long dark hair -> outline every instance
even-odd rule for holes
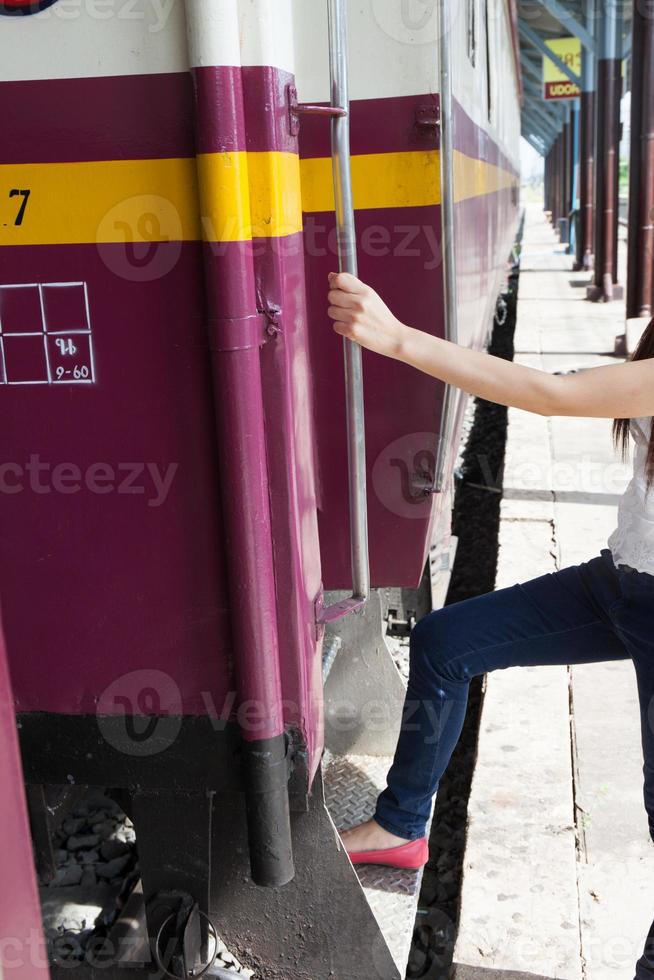
[[[643,334],[630,360],[637,361],[654,357],[654,319],[652,319]],[[623,460],[627,458],[629,450],[630,434],[630,419],[615,419],[613,426],[613,435],[616,446],[621,453]],[[648,488],[654,484],[654,429],[650,439],[646,468]]]

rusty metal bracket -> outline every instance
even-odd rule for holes
[[[441,120],[440,105],[435,102],[425,105],[421,105],[415,108],[415,130],[419,139],[426,140],[434,142],[436,148],[440,148]]]
[[[298,103],[297,92],[295,85],[289,84],[286,88],[287,103],[289,116],[289,125],[290,135],[295,137],[299,135],[301,115],[311,115],[329,118],[348,116],[347,110],[343,108],[327,105],[303,103]]]
[[[366,599],[362,597],[350,596],[346,598],[329,605],[325,605],[324,595],[321,593],[314,603],[315,619],[317,626],[324,626],[335,622],[347,616],[351,613],[363,609],[366,604]]]
[[[420,129],[430,129],[439,128],[441,123],[440,106],[435,102],[431,104],[418,106],[415,111],[415,118],[416,126]]]

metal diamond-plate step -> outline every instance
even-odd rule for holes
[[[405,975],[414,926],[422,876],[422,871],[408,871],[374,865],[362,865],[355,868],[360,882],[401,975]],[[373,816],[377,796],[386,784],[386,776],[392,760],[389,756],[377,757],[358,755],[335,757],[326,752],[323,764],[326,803],[336,827],[343,831]]]

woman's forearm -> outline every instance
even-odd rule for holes
[[[555,415],[559,389],[556,383],[559,379],[541,371],[517,364],[484,352],[469,349],[406,326],[405,331],[398,348],[397,359],[470,394],[503,405],[511,406],[542,415]]]
[[[475,396],[542,415],[617,418],[630,418],[654,415],[654,358],[588,369],[577,374],[559,376],[504,360],[487,353],[466,348],[404,325],[394,316],[375,291],[350,274],[331,274],[328,312],[338,333],[377,353],[400,360],[428,374]]]
[[[405,326],[396,356],[406,363],[478,397],[546,416],[592,417],[599,418],[629,418],[654,415],[654,361],[648,360],[595,367],[570,375],[554,375],[496,357],[487,353],[468,349]]]
[[[328,313],[333,320],[336,331],[375,352],[403,361],[419,370],[476,396],[505,405],[510,405],[541,414],[553,414],[557,377],[446,341],[407,326],[396,318],[374,290],[347,273],[331,274]]]

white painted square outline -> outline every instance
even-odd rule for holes
[[[87,281],[72,281],[66,282],[26,283],[0,284],[0,289],[37,288],[39,295],[42,331],[38,332],[15,332],[7,333],[3,331],[0,316],[0,386],[55,385],[93,385],[96,379],[92,329]],[[85,379],[57,379],[53,378],[48,346],[48,337],[67,336],[81,335],[89,337],[90,377]],[[4,337],[42,337],[47,374],[47,380],[13,381],[8,380]],[[71,287],[82,287],[84,291],[84,301],[87,329],[61,330],[48,330],[43,293],[44,288],[69,288]]]

